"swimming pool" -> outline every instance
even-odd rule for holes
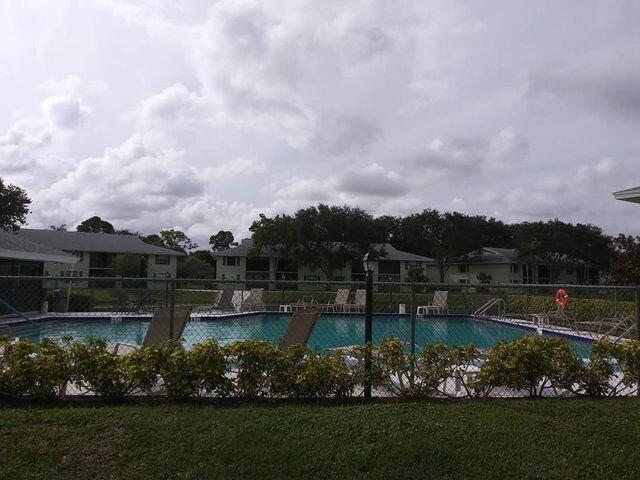
[[[535,333],[536,330],[467,315],[420,316],[416,320],[415,344],[418,352],[424,344],[442,342],[449,346],[466,345],[473,342],[478,348],[491,348],[502,339],[511,340]],[[67,334],[83,341],[91,337],[106,339],[110,343],[120,342],[138,344],[142,343],[149,324],[149,318],[123,318],[121,323],[113,323],[109,316],[94,317],[42,319],[37,328],[28,324],[10,329],[10,335],[38,341],[42,338],[61,338]],[[204,317],[197,321],[192,320],[187,324],[183,337],[187,347],[208,339],[214,339],[223,345],[237,340],[262,339],[276,344],[282,338],[292,314],[262,313],[251,313],[221,317]],[[308,343],[309,347],[319,352],[332,348],[362,344],[364,336],[364,316],[351,314],[322,314]],[[373,321],[373,343],[381,343],[388,335],[410,342],[411,323],[408,315],[385,315],[375,314]],[[579,357],[587,357],[591,348],[590,342],[573,337],[567,339]]]

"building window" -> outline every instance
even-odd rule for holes
[[[156,259],[155,263],[158,265],[169,265],[170,263],[170,256],[168,255],[156,255]]]
[[[221,278],[223,280],[227,279],[226,278],[226,274],[222,273]]]
[[[228,266],[236,266],[239,264],[238,257],[232,256],[228,256],[230,257],[223,257],[223,265]]]
[[[458,282],[460,284],[468,284],[469,282],[469,280],[467,279],[459,279]]]
[[[516,280],[511,280],[511,283],[514,284],[518,284],[520,283],[519,280],[515,279]]]
[[[469,271],[469,265],[467,264],[462,264],[458,265],[458,272],[461,273],[468,273]]]
[[[304,275],[304,280],[307,281],[319,281],[320,279],[319,275]]]
[[[516,274],[520,272],[520,265],[518,264],[511,264],[510,267],[511,274],[512,273]]]

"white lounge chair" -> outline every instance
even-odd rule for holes
[[[248,296],[243,300],[242,305],[242,310],[255,311],[260,311],[265,309],[265,305],[262,298],[264,290],[263,288],[255,288],[250,290]]]
[[[352,312],[364,313],[366,302],[366,289],[357,289],[355,294],[354,301],[345,305],[344,308],[345,311]]]
[[[335,301],[324,304],[320,304],[321,311],[330,312],[339,312],[344,311],[346,305],[348,305],[348,301],[350,293],[350,289],[338,289],[336,293]]]
[[[416,315],[442,314],[449,313],[448,304],[448,291],[435,291],[433,297],[433,301],[426,305],[419,306],[418,305]]]

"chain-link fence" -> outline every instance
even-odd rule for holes
[[[230,281],[194,279],[156,279],[0,277],[0,336],[27,339],[37,342],[44,338],[60,340],[68,336],[83,342],[92,338],[103,339],[115,353],[133,351],[137,346],[179,337],[187,350],[206,340],[214,340],[222,346],[245,340],[264,340],[276,347],[303,341],[317,355],[326,356],[340,350],[348,358],[364,345],[368,334],[373,345],[400,346],[410,372],[396,371],[390,385],[373,388],[373,395],[402,394],[406,385],[414,382],[413,375],[431,346],[438,345],[459,357],[447,370],[436,390],[446,396],[466,396],[470,394],[470,379],[480,371],[487,355],[501,343],[528,337],[565,339],[575,357],[588,363],[595,342],[604,339],[616,345],[638,337],[638,289],[631,287],[563,285],[529,285],[372,283],[369,295],[366,282]],[[317,312],[318,316],[295,331],[292,319],[297,312]],[[473,346],[473,356],[462,358],[456,347]],[[518,394],[512,389],[492,389],[491,395]]]

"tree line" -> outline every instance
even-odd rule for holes
[[[508,224],[494,218],[457,212],[442,212],[431,208],[405,216],[374,216],[359,207],[320,205],[301,209],[291,215],[283,214],[270,217],[263,215],[250,227],[256,251],[267,248],[295,261],[320,269],[331,279],[332,272],[347,261],[360,259],[366,252],[384,256],[384,248],[371,248],[372,245],[390,244],[398,249],[433,258],[438,268],[439,279],[442,283],[450,265],[469,260],[472,253],[483,247],[506,248],[516,249],[520,262],[526,265],[541,264],[548,266],[552,283],[557,281],[562,270],[569,266],[579,266],[587,273],[591,269],[609,271],[616,254],[624,253],[615,248],[617,243],[596,226],[588,224],[574,224],[557,220],[526,222]]]
[[[605,272],[610,283],[640,285],[640,238],[623,234],[613,237],[606,235],[600,227],[591,224],[571,223],[556,219],[514,223],[509,224],[491,217],[430,209],[404,216],[376,216],[358,207],[319,204],[301,209],[292,214],[281,214],[270,217],[263,214],[250,226],[254,246],[253,253],[268,249],[296,263],[319,269],[329,277],[347,261],[359,261],[365,253],[384,256],[385,252],[381,245],[390,244],[398,249],[433,258],[438,268],[439,280],[443,281],[450,265],[468,260],[471,253],[483,247],[512,248],[516,250],[520,262],[526,265],[541,264],[548,266],[552,283],[556,281],[562,270],[570,266],[583,268],[584,281],[589,281],[589,270]],[[108,221],[93,215],[76,226],[76,231],[138,235],[144,242],[186,253],[180,262],[179,275],[203,278],[213,276],[216,262],[211,253],[237,245],[232,232],[221,230],[209,237],[209,249],[201,249],[182,231],[170,228],[147,236],[124,228],[116,228]],[[25,191],[17,186],[5,183],[0,177],[0,230],[16,230],[25,223],[31,201]],[[67,225],[51,225],[53,230],[67,230]]]

